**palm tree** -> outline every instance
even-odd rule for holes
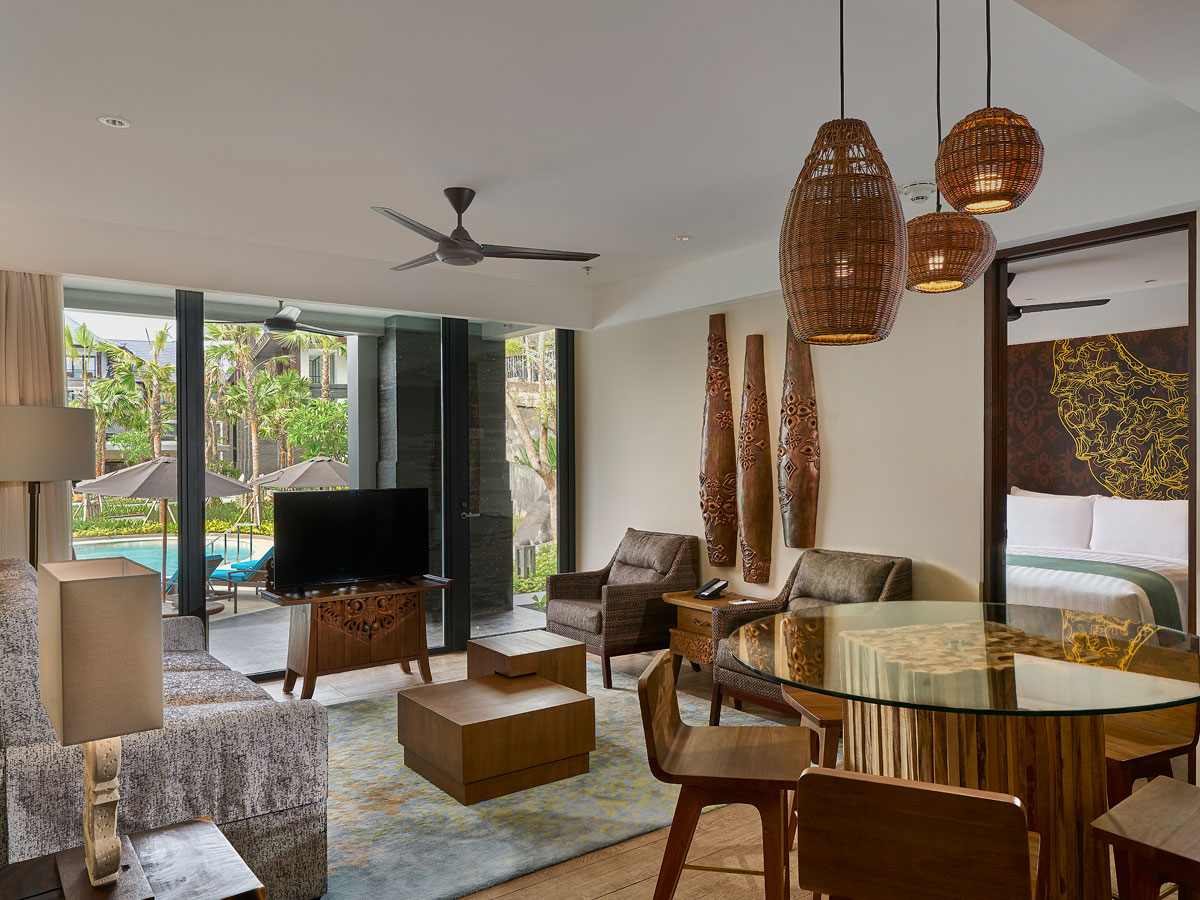
[[[98,478],[104,474],[107,430],[110,425],[128,425],[140,412],[137,394],[129,392],[123,380],[113,378],[95,379],[90,398],[91,407],[94,413],[96,429],[95,446],[96,464],[95,473]]]
[[[169,326],[165,326],[153,334],[147,331],[147,339],[150,346],[150,359],[143,359],[122,346],[111,346],[108,351],[116,356],[114,367],[115,377],[122,382],[124,390],[141,395],[148,416],[152,453],[155,458],[162,456],[162,442],[164,421],[168,418],[169,409],[174,407],[174,365],[161,363],[160,358],[170,338]]]
[[[343,338],[298,330],[289,333],[277,334],[273,337],[282,346],[302,350],[319,350],[321,355],[321,398],[327,400],[331,400],[333,358],[337,356],[346,357],[347,347]]]
[[[89,362],[97,362],[100,351],[107,349],[107,345],[92,332],[85,323],[80,323],[73,333],[69,325],[64,325],[64,340],[66,356],[71,361],[81,362],[82,378],[82,390],[81,405],[85,408],[90,408],[89,383],[92,375],[89,371]],[[94,374],[99,375],[98,371]]]
[[[311,383],[309,379],[293,369],[286,369],[278,374],[259,374],[258,379],[258,391],[261,402],[260,407],[265,429],[278,444],[280,469],[292,463],[292,447],[288,444],[287,427],[294,413],[312,401]]]
[[[235,400],[241,414],[246,420],[250,433],[251,469],[251,479],[258,477],[261,472],[259,444],[261,421],[256,385],[256,376],[262,367],[262,362],[256,360],[263,331],[262,327],[220,323],[214,323],[207,326],[208,333],[213,340],[226,345],[227,358],[239,380],[228,388],[228,403],[232,410]],[[256,487],[253,492],[253,499],[256,522],[261,508],[261,491]],[[234,386],[240,387],[241,393],[235,397]]]

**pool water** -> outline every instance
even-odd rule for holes
[[[156,571],[161,571],[163,562],[162,537],[156,537],[110,540],[77,541],[73,544],[77,559],[87,559],[113,557],[124,557]],[[224,554],[223,566],[246,559],[259,558],[271,545],[271,537],[256,536],[252,545],[245,536],[240,543],[230,539],[227,545],[221,539],[215,542],[210,552],[214,554]],[[167,541],[166,560],[166,572],[172,575],[178,568],[178,537],[169,536]]]

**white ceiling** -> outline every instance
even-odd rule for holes
[[[653,315],[660,307],[642,297],[649,283],[664,292],[674,273],[696,266],[706,290],[670,299],[666,306],[701,305],[718,283],[728,299],[778,287],[770,253],[787,195],[820,122],[836,115],[836,4],[831,0],[762,0],[750,5],[710,0],[520,0],[434,4],[407,0],[210,2],[8,0],[0,42],[0,105],[7,126],[0,177],[0,264],[230,292],[579,327]],[[1048,148],[1039,192],[1019,211],[989,218],[1003,242],[1200,200],[1200,168],[1192,164],[1200,136],[1200,115],[1010,0],[994,3],[995,101],[1029,114]],[[930,178],[934,148],[931,0],[855,0],[847,5],[847,113],[868,119],[899,183]],[[430,244],[369,210],[384,204],[445,231],[454,221],[440,189],[457,183],[479,189],[465,222],[478,240],[599,252],[590,277],[573,263],[492,260],[466,271],[438,265],[398,274],[387,267],[431,250]],[[983,103],[982,3],[951,3],[943,12],[946,125]],[[128,117],[134,127],[119,132],[96,123],[101,113]]]

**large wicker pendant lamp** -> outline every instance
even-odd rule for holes
[[[941,209],[941,197],[938,191],[935,212],[918,217],[908,223],[908,273],[906,283],[908,289],[925,293],[942,293],[960,290],[974,283],[992,261],[996,246],[994,234],[986,223],[970,215]],[[939,146],[942,138],[940,83],[941,43],[940,0],[935,0],[936,66],[936,114]]]
[[[824,345],[854,345],[883,340],[890,333],[903,292],[907,254],[906,233],[898,192],[888,168],[865,121],[845,118],[844,1],[839,4],[841,39],[841,118],[822,124],[791,193],[785,213],[780,240],[780,278],[788,318],[796,336],[806,343]]]
[[[955,125],[941,143],[935,167],[937,187],[956,210],[977,215],[1002,212],[1019,207],[1034,190],[1042,171],[1044,150],[1040,137],[1027,118],[1006,108],[991,107],[991,29],[990,0],[985,0],[987,51],[987,107],[971,113]]]

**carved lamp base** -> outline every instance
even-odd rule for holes
[[[114,882],[119,878],[121,867],[121,841],[117,831],[119,773],[121,754],[121,737],[100,740],[83,743],[85,803],[83,823],[85,861],[91,884],[97,886]]]

